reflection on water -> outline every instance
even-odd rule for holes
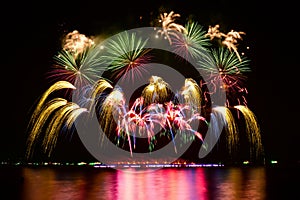
[[[266,177],[265,168],[173,168],[169,168],[154,170],[137,171],[134,169],[126,171],[122,170],[107,169],[57,168],[28,168],[24,167],[22,172],[24,179],[20,191],[20,195],[24,200],[59,199],[70,199],[74,200],[79,199],[87,199],[91,200],[98,199],[122,199],[126,200],[135,199],[149,199],[153,200],[166,199],[226,199],[266,199]]]

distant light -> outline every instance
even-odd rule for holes
[[[245,48],[249,49],[251,47],[248,46]]]
[[[243,164],[247,165],[248,163],[249,165],[249,161],[243,161]]]
[[[278,162],[279,161],[273,160],[271,160],[271,164],[277,164]]]
[[[85,165],[88,163],[82,162],[79,163],[77,163],[78,166]]]

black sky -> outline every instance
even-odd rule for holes
[[[264,4],[252,1],[244,2],[219,0],[210,2],[201,0],[193,1],[174,0],[172,1],[124,1],[120,2],[116,1],[83,1],[78,3],[70,1],[41,1],[37,3],[32,1],[10,2],[3,8],[1,28],[3,36],[1,65],[2,75],[2,125],[0,149],[0,159],[5,160],[23,156],[25,139],[25,132],[32,106],[38,98],[49,86],[45,78],[45,74],[50,67],[53,55],[60,49],[60,38],[63,32],[76,30],[86,35],[96,35],[104,31],[107,32],[121,30],[150,25],[146,18],[151,18],[150,12],[157,14],[160,8],[164,8],[170,11],[173,10],[181,15],[183,20],[192,14],[201,24],[206,26],[218,23],[227,30],[233,29],[247,32],[243,42],[249,44],[250,48],[248,54],[252,62],[251,66],[252,70],[247,83],[249,92],[248,99],[248,104],[258,118],[260,124],[267,157],[272,159],[300,161],[299,152],[299,131],[297,127],[299,117],[298,114],[297,81],[296,71],[299,64],[294,61],[292,55],[293,49],[291,44],[298,38],[289,38],[287,30],[292,31],[293,13],[290,6]],[[139,16],[143,16],[144,21],[139,21]]]

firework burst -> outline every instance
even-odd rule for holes
[[[214,26],[209,25],[209,27],[208,31],[205,36],[210,38],[210,40],[212,40],[216,38],[221,39],[221,38],[227,36],[224,33],[220,32],[219,27],[220,29],[220,25],[217,24]]]
[[[242,40],[242,39],[241,35],[245,35],[247,33],[240,31],[236,31],[232,30],[226,34],[222,33],[219,29],[220,27],[218,24],[213,27],[214,26],[209,26],[209,28],[207,33],[205,36],[210,38],[210,40],[214,40],[216,38],[221,41],[221,44],[226,47],[231,51],[233,50],[236,54],[239,60],[242,61],[242,58],[241,58],[237,49],[238,44],[238,40]]]
[[[174,48],[174,52],[182,56],[187,60],[192,59],[199,59],[203,56],[207,54],[206,53],[211,45],[210,39],[206,37],[206,31],[205,31],[203,26],[202,26],[196,22],[192,21],[193,22],[188,22],[185,26],[185,32],[177,37],[172,38],[172,47]]]
[[[147,71],[145,68],[146,64],[150,62],[151,58],[149,54],[150,49],[146,49],[147,40],[143,40],[142,38],[136,36],[136,33],[128,33],[126,30],[123,34],[119,34],[114,38],[109,40],[105,47],[107,51],[107,55],[102,55],[102,59],[106,60],[108,64],[108,70],[111,70],[117,79],[121,78],[124,80],[133,80],[137,77],[141,77]]]
[[[238,39],[242,40],[241,34],[245,34],[246,33],[241,31],[239,32],[232,30],[226,34],[225,38],[222,42],[223,46],[224,45],[231,51],[233,50],[236,54],[239,60],[242,61],[242,60],[237,49],[238,41]]]
[[[95,45],[92,39],[88,38],[84,35],[75,30],[75,31],[68,33],[65,37],[63,41],[62,48],[53,58],[54,62],[51,71],[48,72],[47,77],[53,81],[58,81],[62,80],[67,81],[71,83],[80,89],[88,85],[92,84],[101,77],[98,74],[98,69],[85,63],[88,56],[90,52],[95,46]]]
[[[86,85],[93,84],[95,80],[99,79],[100,77],[98,74],[98,70],[94,68],[89,67],[84,63],[86,57],[88,53],[88,49],[82,54],[76,58],[69,52],[64,50],[58,52],[58,54],[54,58],[55,63],[53,67],[52,71],[49,72],[49,74],[48,78],[55,80],[55,81],[60,80],[64,80],[77,85],[80,87],[84,87]]]
[[[184,26],[183,26],[179,24],[175,23],[175,20],[180,17],[180,14],[174,13],[174,11],[169,12],[171,13],[166,13],[160,14],[160,18],[159,22],[161,23],[162,30],[158,30],[157,33],[158,34],[159,34],[169,41],[170,44],[172,44],[172,41],[171,36],[178,37],[178,32],[181,33],[187,33],[187,31]]]
[[[62,41],[62,49],[70,53],[74,56],[75,59],[83,53],[89,48],[94,46],[95,43],[94,43],[93,39],[87,37],[83,34],[80,34],[79,31],[75,30],[66,35],[64,39]]]
[[[249,64],[250,60],[245,57],[244,56],[241,62],[234,52],[230,52],[227,48],[221,47],[217,48],[213,48],[211,52],[211,56],[205,56],[197,62],[200,69],[205,71],[209,74],[209,78],[206,82],[206,84],[211,84],[214,89],[211,93],[215,93],[220,90],[226,92],[227,97],[233,94],[235,99],[237,94],[241,94],[242,98],[238,99],[239,104],[242,103],[246,103],[244,95],[247,94],[247,90],[245,86],[245,82],[246,78],[245,73],[250,72]]]

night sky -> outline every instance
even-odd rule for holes
[[[293,18],[292,13],[286,6],[278,5],[263,5],[258,2],[249,1],[248,3],[222,0],[209,2],[200,0],[194,1],[172,0],[174,1],[162,1],[158,3],[138,1],[110,1],[103,3],[99,1],[83,1],[79,4],[71,1],[52,1],[35,3],[31,1],[11,2],[1,8],[8,11],[1,15],[2,43],[2,56],[1,63],[2,77],[1,81],[2,97],[2,123],[0,151],[0,160],[15,160],[23,157],[26,134],[25,130],[34,104],[43,92],[50,86],[46,79],[46,72],[50,69],[53,57],[60,48],[60,38],[65,31],[70,32],[76,29],[81,33],[87,35],[96,35],[103,32],[112,32],[145,26],[149,26],[151,17],[150,13],[158,14],[160,7],[181,14],[181,21],[192,15],[202,25],[207,26],[219,23],[226,31],[231,29],[247,32],[242,43],[251,47],[247,54],[251,61],[251,72],[248,77],[248,105],[257,117],[261,128],[263,142],[267,158],[295,162],[300,159],[299,154],[299,131],[297,125],[299,120],[297,90],[297,78],[296,69],[300,65],[293,60],[292,51],[293,43],[299,35],[292,33],[294,38],[289,37]],[[139,16],[143,16],[143,20],[139,20]],[[72,150],[64,150],[70,153]]]

